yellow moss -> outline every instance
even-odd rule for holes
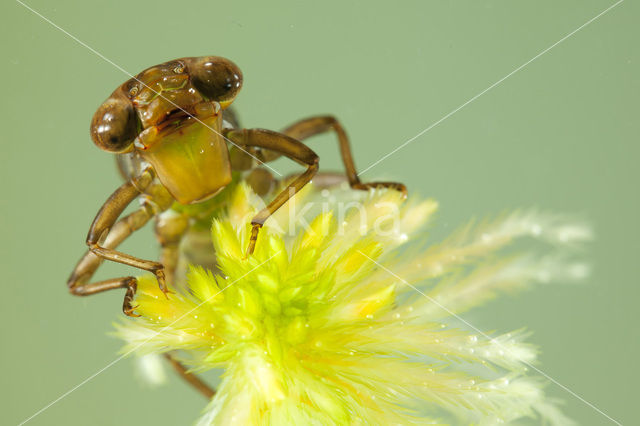
[[[441,244],[401,253],[397,249],[413,236],[435,211],[437,204],[431,201],[404,204],[394,191],[370,194],[361,210],[376,215],[397,211],[399,228],[385,236],[374,233],[375,216],[364,221],[353,213],[340,225],[331,213],[319,214],[306,229],[298,229],[292,237],[267,224],[261,232],[254,256],[244,257],[250,229],[245,220],[256,211],[255,197],[245,185],[238,185],[225,215],[212,222],[212,236],[222,274],[216,276],[200,267],[190,268],[187,287],[165,298],[152,276],[141,276],[135,302],[142,317],[121,323],[118,333],[127,341],[127,348],[148,352],[179,351],[187,364],[198,370],[225,367],[222,385],[199,424],[219,424],[421,424],[449,418],[459,423],[474,424],[500,419],[504,423],[537,413],[553,424],[568,424],[568,420],[543,398],[540,381],[524,376],[524,363],[535,361],[535,350],[522,342],[520,331],[491,338],[448,327],[447,313],[411,288],[407,283],[450,303],[454,309],[465,309],[502,291],[536,282],[531,272],[542,266],[560,268],[561,264],[536,263],[535,257],[506,257],[496,254],[506,243],[521,235],[534,218],[513,216],[475,230],[471,225]],[[544,223],[550,234],[558,234],[564,224],[535,217],[535,223]],[[287,217],[281,210],[277,222],[287,224]],[[488,245],[481,242],[484,234],[494,237]],[[313,192],[306,190],[305,199],[313,202]],[[466,373],[472,363],[475,375]]]

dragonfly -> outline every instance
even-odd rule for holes
[[[229,59],[216,56],[180,58],[149,67],[120,85],[97,109],[90,123],[91,140],[102,150],[115,154],[117,165],[124,182],[106,200],[91,223],[86,240],[87,250],[73,270],[67,282],[69,292],[79,297],[116,289],[125,289],[122,311],[129,316],[137,316],[133,304],[138,282],[133,275],[91,282],[94,273],[105,260],[131,266],[154,274],[163,293],[169,293],[167,282],[172,283],[181,264],[186,262],[214,267],[215,261],[209,235],[211,221],[224,205],[224,192],[240,181],[246,181],[258,195],[266,196],[273,192],[273,199],[251,219],[251,233],[245,256],[251,256],[258,241],[259,231],[268,218],[313,179],[320,185],[331,186],[338,179],[346,180],[353,189],[389,188],[407,194],[406,186],[397,182],[361,182],[355,167],[348,136],[340,122],[331,115],[314,116],[296,122],[278,132],[259,128],[241,128],[232,104],[242,88],[243,75],[239,67]],[[329,173],[318,173],[319,157],[305,142],[309,137],[332,131],[336,135],[345,171],[341,176]],[[153,219],[155,223],[155,235],[160,247],[160,258],[156,260],[143,259],[117,250],[119,244]],[[305,170],[280,186],[266,164],[284,156],[304,166]],[[213,392],[205,388],[174,359],[170,358],[174,367],[205,394]],[[136,198],[141,206],[131,213],[123,216],[125,210]]]

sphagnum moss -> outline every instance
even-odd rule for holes
[[[507,255],[503,250],[519,237],[529,237],[549,242],[556,246],[573,245],[589,237],[588,229],[557,217],[533,212],[512,213],[498,219],[464,227],[439,244],[411,248],[412,241],[437,208],[435,201],[405,202],[393,191],[368,194],[360,209],[338,222],[330,211],[320,214],[291,239],[268,224],[261,234],[254,255],[246,258],[244,253],[250,228],[237,218],[252,214],[252,195],[245,185],[237,188],[225,216],[213,222],[212,237],[221,273],[216,275],[194,265],[188,275],[187,288],[178,289],[166,300],[152,276],[141,277],[136,301],[141,317],[118,324],[118,334],[128,343],[124,349],[146,354],[180,350],[182,360],[195,372],[224,367],[221,386],[198,423],[202,425],[371,424],[505,424],[524,417],[540,418],[552,424],[566,425],[571,423],[543,393],[544,380],[527,375],[527,365],[536,362],[536,349],[523,341],[524,331],[488,335],[463,328],[455,316],[506,291],[552,280],[578,278],[586,272],[582,265],[569,265],[563,256]],[[377,219],[390,211],[398,212],[392,232],[376,232]],[[273,224],[287,222],[286,212],[275,218]]]

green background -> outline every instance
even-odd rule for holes
[[[482,329],[506,331],[526,326],[535,333],[530,340],[542,348],[541,369],[622,424],[636,424],[639,342],[637,305],[640,269],[638,107],[640,60],[637,1],[627,0],[454,114],[366,173],[366,178],[385,177],[405,181],[412,192],[435,197],[442,205],[437,232],[446,233],[473,216],[493,214],[512,208],[536,206],[547,210],[575,213],[593,223],[598,239],[583,253],[595,270],[585,285],[544,287],[495,302],[464,317]],[[607,0],[571,1],[318,1],[314,2],[58,1],[30,0],[27,4],[132,74],[150,65],[178,57],[212,54],[230,57],[244,70],[245,84],[237,104],[244,126],[277,129],[298,118],[319,113],[333,113],[343,121],[352,138],[357,163],[361,170],[458,107],[615,3]],[[107,335],[119,313],[122,295],[118,292],[82,299],[68,295],[64,283],[83,249],[83,239],[96,210],[119,183],[112,158],[92,145],[88,133],[89,121],[98,104],[128,76],[16,2],[9,0],[0,5],[2,47],[0,114],[2,118],[0,254],[3,280],[0,302],[1,424],[18,424],[114,360],[121,343]],[[150,392],[133,378],[133,361],[119,361],[30,421],[29,425],[189,424],[206,404],[202,398],[173,376],[169,385]],[[549,394],[566,402],[566,412],[584,425],[614,424],[557,385],[550,384]],[[332,136],[311,141],[325,171],[341,168]],[[153,258],[158,250],[148,228],[122,246],[129,252]],[[125,267],[108,265],[99,272],[99,278],[123,275]],[[274,164],[281,171],[295,171],[295,166],[283,161]]]

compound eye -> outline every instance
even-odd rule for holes
[[[93,142],[100,148],[106,151],[117,153],[126,151],[131,147],[133,142],[137,135],[138,126],[136,113],[131,102],[126,99],[111,97],[104,102],[97,110],[92,119],[90,131]]]
[[[200,58],[193,58],[193,62],[189,67],[189,73],[193,84],[198,91],[204,96],[209,99],[217,101],[225,106],[225,104],[231,103],[239,91],[242,85],[242,74],[239,68],[232,62],[227,59],[219,57],[204,57]]]

